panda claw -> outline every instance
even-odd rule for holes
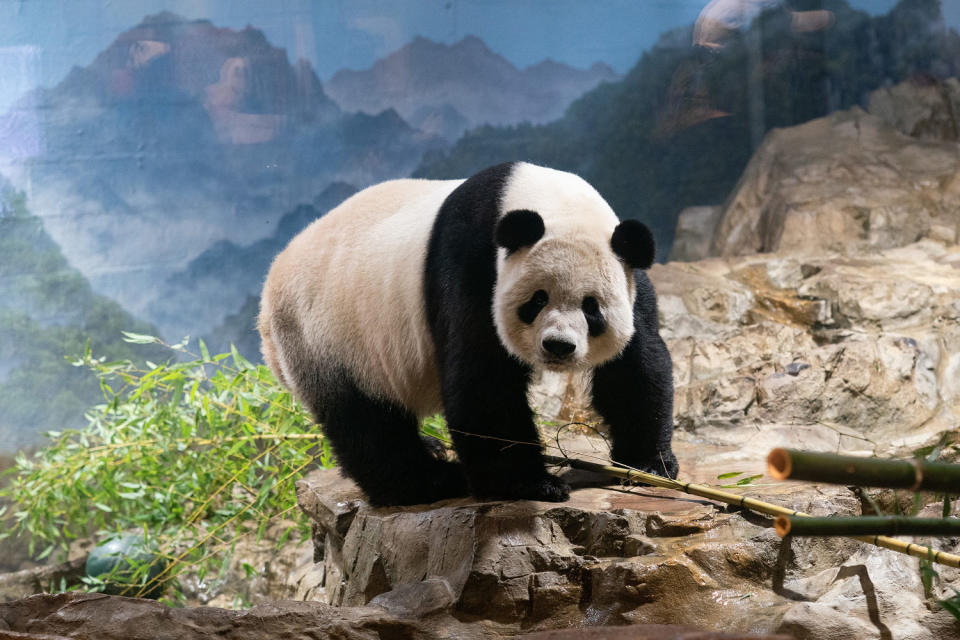
[[[670,451],[658,453],[657,457],[634,463],[623,463],[635,470],[660,476],[672,479],[676,479],[679,469],[679,465],[675,455]]]
[[[552,502],[563,502],[569,500],[570,488],[564,481],[557,477],[552,475],[547,475],[539,485],[538,490],[539,496],[530,499]]]

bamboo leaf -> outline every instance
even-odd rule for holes
[[[146,344],[161,343],[160,339],[156,337],[144,334],[140,334],[124,331],[120,331],[123,335],[123,339],[125,342],[137,344]]]
[[[940,605],[956,619],[960,622],[960,591],[953,587],[951,587],[955,595],[947,599],[938,601]]]
[[[210,362],[212,361],[207,347],[205,343],[202,339],[198,339],[198,343],[201,351],[201,355],[204,362]]]
[[[13,507],[2,536],[25,534],[32,549],[43,549],[47,556],[67,548],[73,539],[92,536],[102,541],[105,531],[139,530],[166,558],[180,557],[163,579],[172,602],[184,600],[175,576],[186,569],[199,576],[229,560],[229,553],[221,550],[222,543],[233,544],[240,534],[266,533],[277,517],[294,518],[295,526],[280,533],[281,544],[297,531],[301,539],[309,538],[308,525],[296,509],[293,483],[317,452],[328,452],[329,445],[313,431],[312,420],[263,366],[252,366],[232,349],[230,354],[152,366],[142,371],[128,362],[100,363],[92,352],[82,362],[96,377],[109,398],[87,412],[87,428],[50,433],[49,445],[31,457],[17,455],[8,485],[0,493]],[[146,583],[147,562],[131,562],[137,583]],[[63,586],[69,589],[103,589],[102,581],[89,580]],[[129,340],[159,342],[154,337],[131,333]],[[330,453],[320,453],[321,463],[330,464]],[[205,532],[220,532],[208,539]]]
[[[718,475],[717,478],[721,480],[735,477],[742,474],[744,472],[738,471],[734,472],[729,472]]]
[[[919,561],[919,571],[924,592],[924,596],[928,598],[931,596],[934,580],[939,577],[938,574],[934,568],[931,560],[926,558],[921,558]]]

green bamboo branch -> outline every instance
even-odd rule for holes
[[[932,462],[920,459],[904,460],[883,459],[870,457],[856,457],[778,448],[772,450],[767,458],[768,474],[779,480],[801,480],[825,483],[890,488],[900,488],[916,491],[922,490],[950,494],[960,494],[960,465]]]
[[[781,538],[788,535],[799,536],[855,536],[900,535],[950,536],[960,535],[960,518],[923,518],[896,516],[821,517],[776,516],[773,527]]]

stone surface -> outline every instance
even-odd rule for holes
[[[459,620],[474,623],[487,634],[607,624],[669,624],[678,622],[717,631],[772,631],[793,602],[761,584],[776,577],[842,563],[858,543],[835,544],[805,541],[802,561],[790,561],[767,519],[741,514],[713,502],[658,488],[578,487],[565,504],[528,502],[476,503],[466,499],[408,508],[371,508],[360,501],[339,555],[327,555],[325,540],[323,566],[333,581],[313,591],[312,598],[342,606],[385,605],[393,614],[416,610],[417,602],[429,612],[448,610]],[[859,513],[860,503],[847,488],[814,488],[787,483],[751,488],[751,494],[816,513]],[[690,462],[691,479],[707,481],[729,468],[731,452],[679,443],[678,455]],[[320,504],[323,500],[306,498],[310,493],[321,497],[332,484],[340,492],[343,482],[335,470],[313,471],[297,488],[302,504]],[[561,440],[569,451],[584,456],[587,436],[574,434]],[[321,529],[329,521],[321,508],[315,520]],[[743,467],[746,472],[757,471],[757,462]]]
[[[379,607],[333,607],[319,603],[285,601],[261,605],[245,611],[233,611],[210,607],[170,609],[153,601],[98,594],[37,595],[0,605],[0,640],[140,640],[173,639],[180,640],[280,638],[294,640],[411,640],[499,638],[498,632],[446,616],[425,616],[420,619],[395,615]],[[626,627],[563,631],[544,636],[537,634],[523,636],[534,638],[606,638],[622,640],[788,640],[786,636],[714,633],[670,625],[636,625]]]
[[[568,630],[556,630],[530,633],[522,636],[525,640],[751,640],[763,638],[770,640],[790,640],[790,636],[778,635],[735,634],[702,631],[675,625],[633,625],[629,626],[584,628]]]
[[[787,610],[777,630],[792,635],[798,639],[837,640],[849,638],[905,638],[921,640],[960,637],[960,623],[940,607],[926,601],[916,560],[898,553],[874,553],[870,547],[863,546],[837,567],[829,567],[796,580],[794,586],[796,603]],[[960,570],[937,565],[938,578],[932,587],[934,599],[944,599],[954,594],[947,585],[960,586]],[[938,548],[957,553],[960,549],[960,539],[915,539],[911,540],[923,544],[934,543]],[[919,516],[938,517],[942,514],[942,502],[926,506]],[[953,516],[960,515],[960,510],[954,508]]]
[[[649,272],[659,294],[662,333],[674,358],[675,416],[681,437],[694,437],[717,444],[739,444],[754,430],[764,433],[765,445],[780,446],[775,431],[794,430],[789,437],[798,447],[797,435],[816,433],[819,448],[881,454],[902,454],[923,446],[960,424],[960,246],[925,241],[898,248],[853,256],[825,253],[799,257],[765,255],[709,259],[695,263],[656,264]]]
[[[711,242],[716,227],[723,213],[723,206],[698,206],[684,208],[679,214],[669,257],[670,261],[692,261],[701,259],[709,254]]]
[[[879,117],[902,133],[914,137],[936,140],[956,141],[960,136],[960,81],[956,78],[949,78],[944,81],[920,78],[893,86],[879,89],[870,94],[868,101],[868,111]]]
[[[58,565],[37,567],[0,575],[0,603],[15,600],[31,594],[56,589],[62,580],[67,584],[75,584],[84,572],[85,558],[78,558]]]
[[[438,638],[415,621],[390,616],[377,607],[337,608],[321,604],[286,601],[263,605],[244,611],[232,611],[210,607],[171,609],[153,601],[96,594],[67,593],[55,595],[38,595],[0,605],[0,637],[41,639],[54,637],[81,640],[152,640],[168,638],[180,640],[231,639],[235,640],[268,638],[378,640],[382,638]]]
[[[956,143],[956,106],[960,101],[960,83],[954,80],[928,87],[906,85],[880,90],[870,97],[871,114],[857,107],[786,129],[773,129],[763,141],[725,205],[720,222],[714,231],[709,255],[728,256],[768,252],[799,254],[833,251],[851,254],[868,249],[885,249],[906,245],[926,237],[956,244],[960,230],[960,148]]]

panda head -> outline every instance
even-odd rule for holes
[[[629,343],[634,331],[633,306],[636,294],[633,269],[650,267],[654,256],[653,238],[648,228],[635,220],[619,222],[598,193],[595,198],[562,202],[559,209],[542,213],[531,209],[512,209],[501,215],[496,228],[495,241],[499,250],[493,305],[494,322],[501,342],[513,356],[537,369],[562,370],[591,368],[615,357]],[[552,198],[538,204],[550,207]]]

